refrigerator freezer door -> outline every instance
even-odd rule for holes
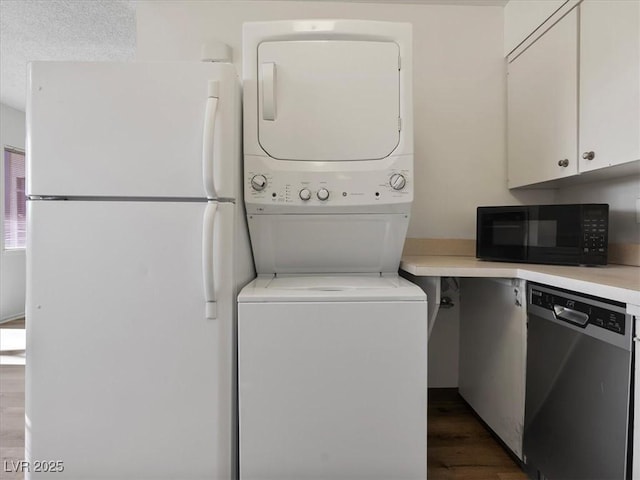
[[[156,479],[229,479],[235,470],[236,445],[234,347],[235,340],[234,245],[233,233],[235,206],[201,202],[137,202],[31,201],[28,270],[28,358],[26,376],[27,460],[57,459],[64,462],[65,478]],[[217,318],[207,320],[203,276],[203,238],[211,238],[213,269]],[[204,220],[215,204],[211,235],[203,235]],[[32,473],[34,479],[49,475]]]
[[[236,199],[239,186],[240,160],[240,88],[234,67],[229,64],[195,63],[95,63],[35,62],[29,67],[29,90],[27,104],[28,195],[50,196],[131,197],[171,198],[175,197]]]

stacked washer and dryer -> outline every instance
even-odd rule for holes
[[[311,20],[248,23],[243,32],[245,204],[258,278],[243,289],[238,299],[238,341],[240,478],[245,479],[426,479],[427,305],[424,291],[397,275],[413,197],[412,40],[410,24],[344,20]]]

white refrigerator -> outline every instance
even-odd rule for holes
[[[209,63],[75,63],[37,62],[30,65],[27,107],[28,224],[27,279],[26,459],[32,462],[27,478],[50,478],[51,471],[34,472],[34,461],[56,461],[57,479],[229,479],[237,474],[236,294],[254,275],[242,199],[241,150],[241,90],[233,65]]]

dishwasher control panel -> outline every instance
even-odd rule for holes
[[[584,302],[565,297],[555,293],[549,293],[533,287],[531,290],[531,296],[530,300],[532,304],[551,311],[556,319],[568,322],[574,325],[585,328],[588,324],[597,326],[624,336],[625,335],[626,317],[624,313],[614,311]]]

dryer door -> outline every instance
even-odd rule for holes
[[[400,142],[400,107],[399,46],[393,42],[359,41],[319,41],[273,41],[261,43],[258,48],[258,124],[260,145],[270,157],[287,160],[332,161],[380,159],[389,156]]]

